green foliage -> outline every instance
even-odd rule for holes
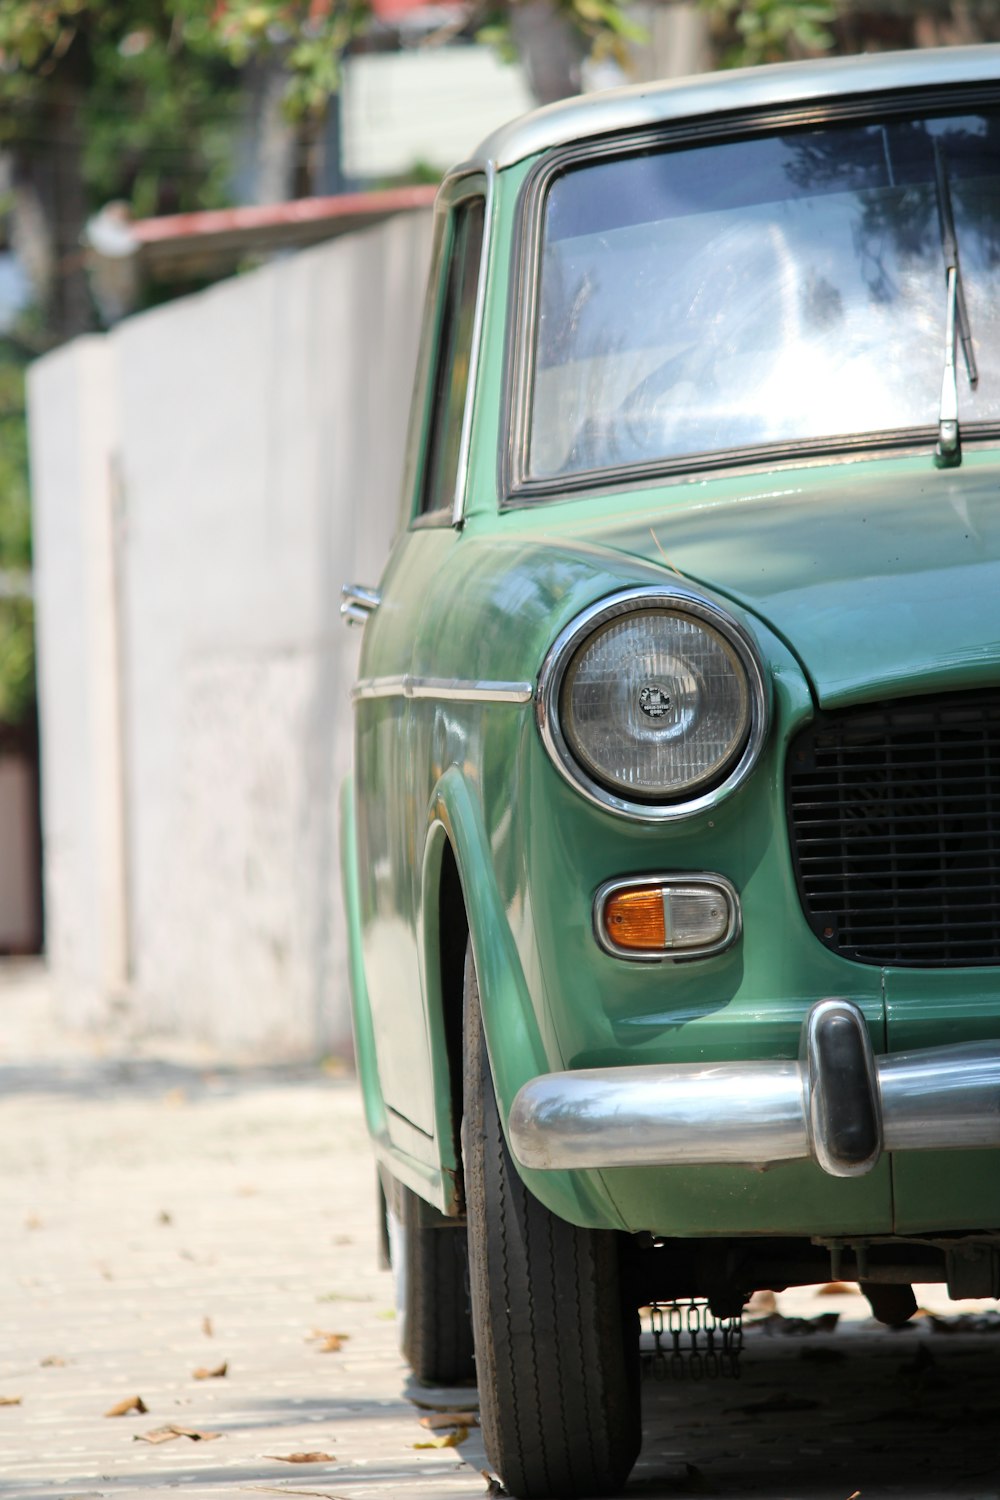
[[[0,574],[27,573],[31,558],[30,507],[23,359],[12,349],[0,343]],[[33,614],[30,600],[0,598],[0,723],[17,724],[25,720],[34,703],[34,669]]]
[[[790,56],[828,52],[833,46],[835,38],[831,29],[837,18],[839,7],[835,0],[701,0],[702,5],[736,40],[725,50],[722,61],[727,66],[738,66],[786,60]]]
[[[0,571],[27,569],[30,564],[30,509],[23,367],[20,361],[11,355],[4,355],[0,345]]]
[[[35,700],[35,665],[34,652],[33,609],[30,599],[7,599],[0,597],[0,724],[19,725],[27,719],[33,708]]]
[[[0,0],[0,140],[36,157],[67,130],[66,120],[51,115],[74,99],[79,123],[71,128],[82,145],[82,176],[91,209],[113,198],[126,198],[138,215],[224,204],[238,107],[237,80],[208,24],[205,7],[190,0]]]
[[[162,10],[157,25],[136,26],[115,34],[96,33],[91,43],[92,78],[83,103],[84,141],[83,172],[93,207],[117,198],[127,199],[137,217],[216,206],[225,204],[240,106],[235,73],[216,53],[180,43],[165,6]]]
[[[648,40],[648,34],[630,15],[627,0],[554,0],[555,6],[583,42],[585,51],[591,51],[595,58],[611,57],[627,68],[629,59],[628,44],[641,44]],[[475,35],[478,42],[492,47],[504,62],[513,63],[518,57],[510,26],[510,11],[520,0],[494,0],[481,11]]]

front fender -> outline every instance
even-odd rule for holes
[[[532,999],[494,873],[490,845],[479,801],[459,767],[451,766],[438,781],[431,806],[431,822],[425,849],[424,872],[440,867],[442,841],[447,838],[456,861],[479,984],[482,1018],[493,1080],[505,1134],[510,1107],[521,1085],[551,1069],[541,1036]],[[609,1213],[617,1219],[597,1173],[541,1172],[517,1167],[526,1185],[551,1211],[575,1223],[607,1226]],[[427,975],[428,1014],[438,1110],[438,1141],[454,1139],[448,1107],[446,1033],[440,987]],[[437,946],[430,933],[439,931],[440,914],[429,892],[439,892],[440,882],[424,880],[424,950],[429,956]]]

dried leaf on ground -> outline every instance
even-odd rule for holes
[[[105,1417],[119,1417],[134,1413],[143,1414],[147,1413],[148,1408],[140,1395],[125,1398],[114,1405],[104,1413]]]
[[[200,1367],[196,1368],[192,1373],[194,1379],[199,1380],[204,1380],[222,1378],[226,1376],[228,1372],[228,1361],[224,1361],[217,1366],[212,1368]]]
[[[457,1447],[469,1437],[469,1426],[462,1425],[447,1433],[442,1434],[429,1440],[417,1442],[413,1444],[414,1449],[439,1449]]]
[[[848,1282],[837,1280],[825,1284],[819,1287],[816,1293],[817,1296],[852,1295],[856,1295],[860,1293],[859,1285],[855,1282]]]
[[[264,1455],[265,1458],[276,1461],[294,1464],[317,1464],[337,1461],[334,1455],[320,1451],[309,1451],[307,1452],[298,1452],[287,1455]]]
[[[473,1427],[480,1425],[478,1413],[469,1411],[436,1411],[420,1418],[420,1426],[433,1430],[445,1429],[458,1426]]]
[[[214,1329],[212,1320],[208,1315],[202,1318],[202,1333],[207,1337],[214,1337]]]
[[[25,1228],[29,1230],[37,1230],[43,1227],[43,1220],[35,1213],[29,1213],[25,1220]]]
[[[19,1394],[18,1396],[0,1396],[0,1406],[20,1406],[22,1403],[22,1398]]]
[[[173,1424],[169,1424],[145,1434],[135,1435],[134,1441],[142,1441],[152,1444],[158,1444],[178,1438],[185,1438],[193,1442],[210,1441],[223,1437],[220,1432],[215,1432],[192,1429]]]
[[[861,1500],[862,1491],[856,1489],[846,1500]]]
[[[68,1362],[66,1359],[56,1355],[45,1356],[39,1361],[42,1368],[53,1367],[65,1367]]]
[[[157,1221],[163,1225],[171,1225],[173,1222],[172,1214],[165,1209],[160,1211],[157,1217]]]
[[[324,1330],[314,1329],[307,1337],[307,1342],[314,1342],[319,1345],[318,1352],[337,1352],[341,1349],[344,1342],[351,1337],[347,1334]]]

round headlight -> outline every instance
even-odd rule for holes
[[[570,626],[553,648],[542,672],[539,714],[543,735],[561,771],[597,801],[643,816],[666,817],[692,812],[731,788],[748,773],[762,744],[766,719],[764,681],[755,650],[737,623],[707,600],[676,589],[636,591],[607,600]]]

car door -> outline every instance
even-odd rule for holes
[[[444,185],[438,200],[429,294],[414,400],[404,493],[408,516],[380,585],[380,601],[367,622],[356,701],[356,796],[364,965],[381,1086],[395,1140],[414,1155],[424,1155],[433,1137],[435,1112],[419,951],[419,869],[423,850],[427,769],[417,764],[416,707],[410,669],[421,617],[445,552],[454,542],[453,528],[467,452],[475,330],[483,257],[485,210],[485,180],[478,174],[454,178]]]

